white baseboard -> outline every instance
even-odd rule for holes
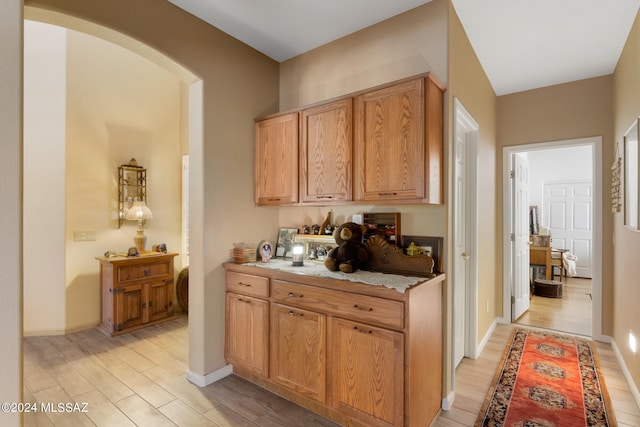
[[[624,376],[631,391],[633,397],[637,406],[640,408],[640,393],[637,386],[636,386],[631,374],[615,341],[612,337],[610,343],[615,354]]]
[[[447,396],[442,399],[441,408],[442,410],[447,411],[451,409],[453,405],[455,398],[455,392],[451,391]]]
[[[205,387],[222,379],[232,374],[233,372],[233,366],[229,364],[221,368],[204,376],[195,373],[189,370],[186,375],[187,380],[196,385],[200,387]]]
[[[475,358],[477,359],[480,355],[488,342],[496,327],[498,322],[498,321],[497,317],[492,323],[486,334],[484,336],[478,345],[476,351]]]

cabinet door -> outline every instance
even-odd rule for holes
[[[255,176],[254,186],[255,192],[255,201],[257,205],[286,205],[298,202],[298,141],[299,137],[298,116],[297,112],[263,120],[256,123]]]
[[[356,102],[355,196],[356,200],[383,201],[424,199],[426,195],[425,186],[424,99],[424,79],[415,80],[367,93],[357,97]]]
[[[332,326],[331,333],[332,399],[333,407],[350,415],[368,425],[375,426],[402,426],[404,421],[404,337],[402,333],[374,327],[334,317],[331,322]]]
[[[272,379],[299,393],[324,403],[326,394],[326,319],[325,315],[283,305],[273,304],[272,311],[272,347],[271,373]]]
[[[153,321],[174,315],[173,314],[173,298],[174,288],[172,280],[168,281],[162,280],[148,283],[148,302],[147,306],[148,312],[148,321]]]
[[[323,202],[352,199],[352,100],[347,99],[304,110],[301,117],[302,127],[300,149],[300,180],[301,202]]]
[[[227,293],[225,308],[225,357],[228,362],[248,370],[264,377],[268,377],[269,321],[269,305],[268,301],[232,293]]]
[[[118,287],[114,289],[114,306],[115,314],[114,331],[121,331],[128,328],[140,325],[147,322],[146,315],[146,304],[147,298],[145,286],[140,282]]]

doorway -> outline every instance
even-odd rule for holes
[[[510,190],[512,186],[510,172],[513,168],[513,158],[515,154],[528,153],[531,158],[543,157],[549,154],[549,150],[571,151],[575,162],[580,164],[581,169],[588,168],[591,175],[590,185],[585,186],[587,180],[565,178],[557,179],[547,170],[535,171],[535,161],[531,172],[533,189],[530,204],[541,206],[541,227],[551,229],[552,240],[554,229],[558,237],[557,246],[569,245],[568,251],[582,251],[583,264],[588,264],[591,272],[589,283],[584,283],[584,279],[569,279],[564,286],[568,292],[583,293],[582,298],[588,298],[591,311],[586,318],[590,324],[590,335],[597,340],[602,334],[601,320],[602,314],[601,252],[602,242],[602,170],[601,159],[602,141],[601,137],[594,137],[571,140],[557,141],[503,148],[503,211],[505,220],[503,232],[504,264],[504,278],[503,321],[507,323],[511,322],[512,312],[512,300],[514,287],[512,254],[514,248],[511,236],[514,224],[513,215],[514,200]],[[581,222],[577,228],[590,228],[591,232],[587,240],[580,236],[575,245],[569,241],[561,228],[566,228],[566,215],[575,216],[576,212],[566,212],[567,203],[573,203],[576,199],[570,195],[560,198],[552,198],[567,192],[573,185],[572,194],[581,197],[584,193],[584,188],[589,188],[590,201],[578,198],[580,204],[576,209],[583,209]],[[542,322],[536,322],[537,310],[544,309],[552,310],[553,304],[546,308],[534,307],[519,320],[532,326],[549,327]],[[547,160],[547,167],[566,167],[567,163],[559,160],[555,166]],[[554,329],[571,329],[567,324],[559,321]],[[558,299],[556,304],[569,302],[570,294],[564,300]],[[585,334],[585,328],[578,333]],[[544,300],[545,305],[552,300]],[[551,189],[563,190],[550,192]],[[586,287],[591,291],[583,291]],[[549,194],[544,194],[545,188]]]

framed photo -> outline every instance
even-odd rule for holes
[[[294,241],[304,244],[305,248],[304,250],[305,256],[305,260],[316,262],[324,262],[330,250],[337,246],[337,244],[334,237],[330,235],[314,235],[298,234]]]
[[[294,228],[283,228],[279,230],[277,241],[275,256],[278,257],[288,258],[292,258],[292,249],[298,229]]]
[[[434,273],[441,273],[441,257],[443,241],[443,237],[419,236],[403,235],[401,239],[403,252],[406,254],[406,249],[412,242],[421,249],[423,253],[432,257],[434,261]]]

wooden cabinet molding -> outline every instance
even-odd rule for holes
[[[98,328],[106,334],[113,336],[128,332],[160,322],[175,319],[173,308],[174,284],[174,258],[178,253],[169,253],[136,257],[116,257],[112,258],[100,257],[95,258],[100,262],[101,292],[101,322]]]
[[[385,204],[444,204],[443,181],[443,116],[443,94],[446,89],[431,73],[425,73],[288,112],[276,114],[256,121],[256,168],[255,187],[257,205],[327,205],[368,203]]]
[[[442,283],[445,276],[439,275],[409,288],[403,293],[388,288],[238,264],[225,263],[227,293],[225,355],[237,374],[310,410],[344,425],[359,426],[427,426],[439,412],[442,396]],[[259,303],[262,309],[249,310],[248,303],[238,311],[234,298],[249,299]],[[240,289],[245,289],[247,295],[239,295]],[[267,325],[266,310],[271,314]]]

